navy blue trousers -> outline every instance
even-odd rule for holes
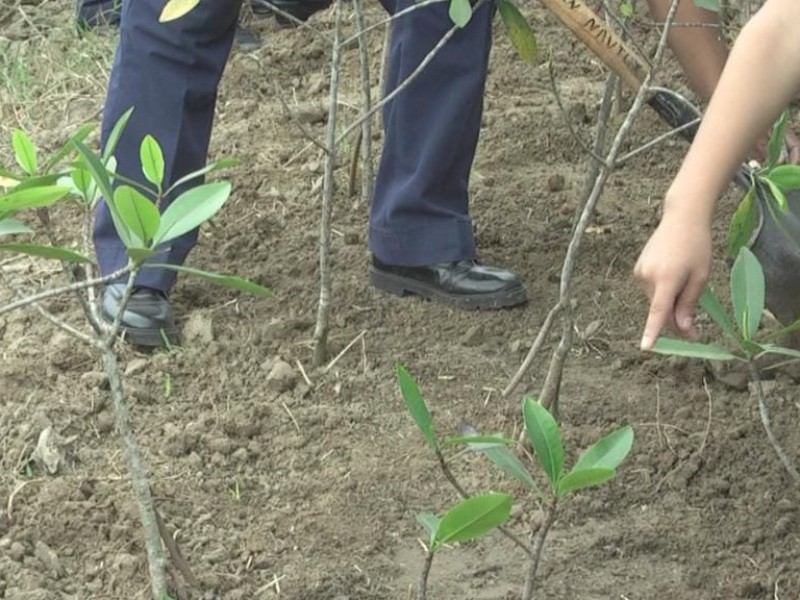
[[[370,249],[384,262],[405,265],[420,265],[473,257],[475,250],[468,210],[468,182],[479,133],[491,37],[492,10],[488,4],[476,12],[467,28],[455,34],[416,80],[384,108],[385,145],[380,162],[371,210]],[[119,44],[111,75],[103,122],[103,141],[120,115],[133,105],[134,113],[116,151],[119,173],[142,182],[138,147],[146,133],[155,136],[164,150],[167,183],[205,165],[218,87],[232,42],[241,0],[204,0],[188,16],[166,25],[156,22],[164,0],[136,0],[124,2]],[[451,27],[445,2],[411,12],[394,23],[387,73],[387,94],[405,79]],[[104,202],[99,204],[94,235],[101,274],[107,274],[126,265],[128,260]],[[173,241],[156,260],[181,265],[197,240],[197,231]],[[156,269],[142,269],[136,284],[169,292],[176,278],[173,272]],[[380,0],[391,14],[412,5],[415,0]]]

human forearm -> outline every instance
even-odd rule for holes
[[[716,13],[696,7],[693,0],[680,0],[675,22],[694,25],[675,25],[671,28],[668,39],[671,48],[695,92],[707,103],[710,99],[724,67],[727,55],[727,49],[721,37]],[[660,22],[665,20],[671,4],[671,0],[647,0],[652,18]]]
[[[667,196],[664,212],[676,210],[710,221],[715,202],[727,186],[735,170],[744,159],[762,132],[766,131],[789,102],[800,86],[800,37],[796,34],[800,26],[800,13],[797,9],[795,0],[768,0],[764,6],[750,21],[737,40],[694,142]]]

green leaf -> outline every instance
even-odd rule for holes
[[[465,541],[481,537],[502,524],[509,518],[512,505],[512,496],[498,492],[470,497],[460,502],[447,511],[442,517],[432,546],[432,550],[444,544]]]
[[[700,305],[731,340],[741,343],[733,324],[727,312],[711,288],[707,287],[704,291],[699,301]]]
[[[701,359],[712,360],[733,360],[738,357],[723,348],[712,344],[706,344],[666,337],[659,337],[653,346],[652,351],[660,354],[682,356]]]
[[[82,263],[93,263],[91,259],[77,252],[64,248],[49,246],[32,244],[12,243],[0,244],[0,251],[6,251],[13,252],[69,262]]]
[[[785,195],[782,189],[775,184],[772,180],[763,178],[761,180],[766,182],[767,186],[768,186],[773,200],[775,201],[782,212],[786,212],[788,208],[788,203]]]
[[[780,329],[773,331],[763,337],[764,342],[769,342],[777,340],[782,337],[800,330],[800,318],[789,325],[785,327],[781,327]]]
[[[440,524],[440,519],[435,514],[428,512],[424,512],[417,515],[417,522],[427,531],[429,538],[429,546],[433,547],[435,538]]]
[[[719,0],[694,0],[694,5],[699,8],[705,9],[714,12],[720,12],[720,7]]]
[[[154,249],[148,248],[126,248],[126,252],[129,257],[135,262],[140,264],[147,259],[152,256],[159,253],[159,251]]]
[[[470,20],[472,15],[472,8],[469,0],[450,0],[449,9],[449,16],[454,24],[462,28],[466,26]]]
[[[461,436],[449,436],[442,439],[441,442],[442,447],[447,447],[457,445],[466,444],[476,446],[480,445],[482,447],[475,450],[486,448],[511,445],[515,445],[516,441],[499,435],[463,435]]]
[[[774,344],[762,343],[760,346],[765,352],[773,354],[777,354],[791,357],[796,358],[800,358],[800,351],[794,349],[788,348]]]
[[[785,146],[785,134],[788,123],[788,111],[783,111],[779,119],[774,125],[768,145],[767,168],[771,169],[777,165],[781,157],[782,152]]]
[[[14,188],[7,194],[0,196],[0,213],[5,214],[9,214],[17,212],[21,210],[32,208],[39,208],[51,205],[58,201],[67,195],[70,191],[69,187],[51,185],[49,186],[27,188]]]
[[[791,164],[793,165],[780,165],[771,170],[767,176],[767,178],[780,188],[785,191],[796,189],[800,189],[800,166]]]
[[[202,177],[211,172],[227,168],[233,167],[239,164],[239,161],[233,158],[226,158],[205,166],[206,167],[188,174],[182,177],[170,186],[166,193],[168,193],[173,190],[188,182]]]
[[[525,61],[535,66],[538,61],[538,50],[536,38],[534,32],[526,18],[522,14],[514,3],[510,0],[500,0],[497,4],[500,13],[507,32],[512,43],[520,57]]]
[[[518,457],[507,447],[503,445],[482,443],[478,441],[481,437],[470,424],[462,424],[461,431],[469,449],[482,454],[496,466],[507,475],[517,480],[527,487],[535,491],[541,496],[543,495],[532,476]]]
[[[564,454],[557,423],[549,411],[537,401],[529,397],[523,401],[523,412],[527,433],[539,462],[555,489],[555,485],[561,476],[563,469]]]
[[[757,225],[758,219],[758,212],[757,208],[754,188],[751,188],[746,194],[738,206],[730,222],[727,241],[727,251],[730,256],[737,256],[740,248],[744,247],[748,244]]]
[[[735,316],[745,340],[751,340],[757,332],[764,308],[765,296],[765,283],[763,271],[760,264],[754,254],[747,247],[741,248],[731,271],[731,296]]]
[[[168,0],[161,13],[159,19],[159,23],[164,23],[178,19],[191,11],[199,4],[199,0]]]
[[[15,129],[12,134],[12,144],[17,162],[24,171],[30,175],[35,175],[38,168],[38,163],[36,150],[34,145],[26,133],[19,129]]]
[[[616,469],[628,454],[633,444],[634,434],[632,427],[627,425],[603,437],[584,451],[579,458],[572,470],[573,471],[593,469]]]
[[[160,190],[164,181],[165,164],[161,147],[155,139],[150,135],[146,135],[143,140],[140,147],[140,158],[143,172],[148,181],[154,184]]]
[[[613,478],[616,474],[615,469],[605,468],[591,468],[587,469],[574,469],[562,478],[558,483],[556,493],[557,497],[562,497],[568,493],[581,489],[601,484]]]
[[[87,201],[91,201],[91,197],[94,190],[95,189],[93,180],[90,173],[86,169],[79,167],[75,167],[71,174],[71,178],[72,184],[77,192]]]
[[[123,184],[114,190],[114,203],[122,221],[129,231],[131,238],[135,241],[141,241],[143,246],[148,247],[158,230],[160,223],[160,215],[155,204],[134,188]]]
[[[148,264],[143,267],[168,269],[171,270],[200,278],[221,286],[236,290],[245,292],[259,296],[274,296],[273,292],[267,288],[246,279],[236,276],[226,275],[208,272],[188,267],[170,264]]]
[[[107,139],[102,154],[102,162],[106,164],[108,160],[113,154],[118,144],[122,134],[135,108],[131,107],[118,119]],[[109,196],[104,190],[103,194],[107,197]]]
[[[406,407],[426,440],[431,447],[437,449],[437,443],[434,426],[428,407],[415,380],[410,374],[404,366],[398,363],[395,368],[397,381],[401,391]]]
[[[28,233],[34,233],[26,224],[17,221],[9,220],[0,220],[0,237],[10,235]]]
[[[155,237],[155,243],[159,244],[176,238],[196,228],[213,217],[227,200],[230,194],[231,186],[230,182],[215,182],[198,186],[186,191],[173,201],[162,215],[159,229]]]
[[[106,168],[100,158],[79,140],[71,140],[71,142],[76,148],[83,161],[83,164],[90,173],[101,194],[107,199],[113,197],[110,179]]]
[[[96,127],[97,123],[86,123],[80,127],[60,149],[50,157],[44,169],[45,172],[48,172],[56,166],[74,150],[73,140],[83,142]]]
[[[631,0],[622,0],[619,4],[619,11],[621,16],[626,19],[631,19],[634,15],[634,8]]]

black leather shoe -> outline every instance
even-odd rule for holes
[[[131,345],[147,347],[161,347],[178,344],[178,333],[172,309],[166,297],[161,291],[143,287],[134,289],[126,307],[121,323],[120,332]],[[126,284],[108,284],[103,291],[101,316],[111,324],[119,312],[119,306]]]
[[[414,294],[435,302],[454,305],[462,308],[483,309],[494,309],[514,306],[527,302],[527,293],[518,276],[509,271],[481,265],[476,260],[464,260],[419,267],[409,267],[388,265],[373,257],[373,263],[370,269],[370,281],[373,286],[394,295],[403,296],[409,294]]]

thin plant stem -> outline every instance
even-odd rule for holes
[[[320,275],[320,291],[316,324],[314,334],[314,348],[313,363],[315,367],[321,367],[326,361],[331,297],[332,273],[330,250],[331,238],[331,222],[335,189],[334,173],[336,165],[336,134],[338,107],[338,97],[342,47],[341,43],[343,12],[343,0],[336,0],[335,25],[329,94],[329,107],[326,136],[327,153],[323,183],[322,215],[320,221],[319,261]]]
[[[535,592],[536,578],[542,554],[547,536],[556,518],[558,502],[556,498],[553,498],[546,511],[545,519],[534,535],[532,539],[530,554],[531,556],[528,567],[528,571],[522,596],[522,600],[533,600]]]
[[[8,304],[0,308],[0,316],[21,308],[31,305],[42,300],[69,293],[86,288],[103,284],[118,278],[124,275],[130,271],[130,267],[126,267],[105,276],[81,281],[71,284],[37,293],[20,300]]]
[[[361,111],[363,120],[362,125],[362,141],[360,146],[362,161],[362,175],[361,198],[362,204],[369,205],[371,200],[374,176],[373,169],[372,146],[372,122],[371,113],[372,101],[368,37],[365,32],[366,26],[364,17],[362,0],[353,0],[354,10],[358,29],[361,34],[359,38],[359,51],[362,104]]]
[[[432,549],[427,552],[420,576],[418,585],[417,596],[417,600],[426,600],[427,594],[427,583],[433,560],[435,554]]]
[[[791,459],[784,450],[777,439],[771,427],[771,423],[762,383],[758,370],[754,362],[750,359],[748,366],[751,381],[753,382],[759,406],[759,410],[761,421],[767,434],[768,439],[779,459],[792,479],[795,485],[800,485],[800,474]]]

